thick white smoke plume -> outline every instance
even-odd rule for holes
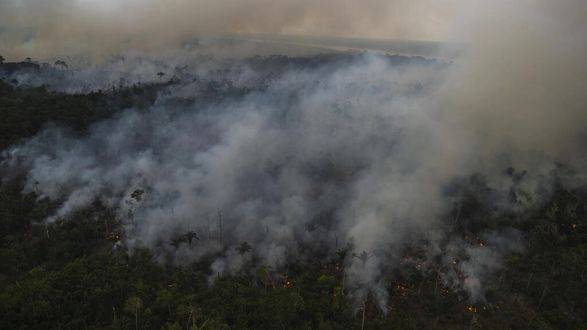
[[[522,246],[517,232],[483,232],[483,245],[475,245],[451,233],[460,216],[451,213],[460,200],[448,190],[478,173],[495,193],[487,198],[494,210],[518,211],[539,201],[548,190],[548,175],[559,161],[581,169],[587,155],[583,145],[587,124],[587,67],[584,62],[587,46],[586,2],[569,0],[555,3],[540,1],[497,1],[490,4],[472,3],[473,19],[460,21],[467,29],[468,51],[452,64],[418,60],[396,63],[387,56],[368,54],[346,63],[325,64],[312,69],[290,69],[269,78],[244,61],[226,75],[229,82],[217,88],[228,97],[219,103],[203,104],[184,100],[203,98],[211,79],[184,80],[163,90],[155,107],[144,113],[132,109],[93,127],[87,137],[75,138],[62,129],[50,128],[24,144],[12,148],[5,164],[28,168],[28,189],[38,189],[42,196],[64,201],[55,216],[63,217],[99,198],[118,208],[125,221],[127,247],[146,246],[162,255],[171,252],[178,263],[214,256],[213,270],[218,273],[238,272],[251,261],[251,253],[276,269],[308,255],[305,251],[332,253],[349,243],[356,255],[346,258],[349,292],[360,300],[372,291],[385,306],[384,276],[388,270],[401,266],[404,248],[423,242],[426,264],[441,258],[447,284],[467,289],[474,300],[483,298],[483,279],[499,267],[502,254]],[[197,243],[172,247],[169,240],[188,231],[197,234]],[[239,253],[236,249],[244,241],[252,246],[252,252]],[[496,196],[510,196],[514,191],[525,197],[513,201]],[[526,175],[518,175],[507,167],[529,171]],[[239,89],[253,90],[242,97]],[[583,180],[584,171],[579,171],[578,180]]]

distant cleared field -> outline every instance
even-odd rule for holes
[[[459,54],[464,48],[462,44],[425,41],[399,40],[383,39],[355,38],[313,36],[277,35],[271,34],[255,34],[251,35],[239,35],[231,36],[232,39],[264,43],[274,43],[316,47],[339,50],[368,50],[419,56],[432,57],[453,58]]]

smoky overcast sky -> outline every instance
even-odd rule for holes
[[[346,0],[165,0],[0,0],[0,50],[9,57],[30,54],[45,57],[61,53],[107,53],[132,48],[151,50],[163,48],[197,36],[212,36],[236,33],[263,33],[426,40],[444,40],[448,38],[452,25],[460,10],[459,0],[364,0],[360,1]]]
[[[543,27],[563,19],[570,30],[556,33],[571,33],[582,30],[587,13],[587,2],[583,0],[564,0],[558,1],[534,0],[360,0],[104,0],[0,0],[0,53],[9,58],[28,56],[42,59],[63,55],[91,55],[97,57],[132,49],[151,52],[169,49],[195,37],[223,35],[237,33],[260,33],[319,36],[331,36],[464,42],[481,41],[479,30],[498,31],[513,21],[528,25],[526,30],[533,30],[526,20],[540,15]]]

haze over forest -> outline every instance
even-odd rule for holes
[[[587,189],[587,2],[580,0],[465,1],[461,0],[186,1],[0,0],[0,296],[1,328],[217,329],[222,328],[582,328],[586,319],[585,296]]]

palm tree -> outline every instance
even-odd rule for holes
[[[373,255],[364,251],[358,255],[354,254],[353,253],[353,257],[357,258],[362,261],[363,265],[372,257],[373,257]]]

